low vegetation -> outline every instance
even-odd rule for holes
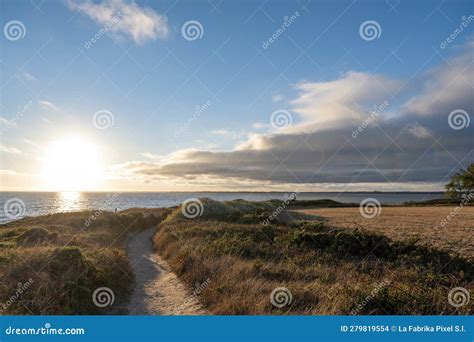
[[[201,290],[199,298],[212,314],[424,314],[472,314],[472,306],[453,307],[448,301],[448,290],[459,286],[472,289],[474,273],[472,261],[422,244],[414,240],[394,241],[383,235],[367,231],[329,227],[323,223],[288,219],[288,215],[281,215],[269,223],[265,220],[282,202],[274,201],[256,203],[243,201],[218,202],[203,198],[203,211],[201,216],[191,219],[185,218],[178,208],[162,222],[155,237],[155,247],[169,262],[174,271],[192,287],[206,282],[207,286]],[[272,305],[270,298],[272,291],[280,286],[288,289],[292,297],[291,301],[280,307]]]
[[[124,248],[124,243],[129,233],[134,232],[157,225],[167,215],[168,209],[132,209],[115,214],[103,211],[95,211],[75,213],[62,213],[19,220],[0,226],[0,314],[85,314],[126,313],[120,309],[130,296],[133,286],[133,275]],[[113,289],[115,297],[115,304],[109,308],[100,308],[94,305],[92,298],[93,291],[100,287],[108,287]]]
[[[306,315],[363,314],[472,314],[472,304],[454,308],[448,301],[448,292],[455,287],[463,287],[472,291],[474,272],[469,254],[458,255],[423,244],[414,239],[392,239],[378,232],[330,225],[324,221],[310,220],[305,214],[280,209],[291,207],[337,208],[340,204],[329,202],[291,204],[279,201],[251,202],[239,200],[224,203],[202,198],[203,210],[195,219],[186,218],[180,208],[164,209],[131,209],[117,213],[103,212],[63,213],[19,220],[0,226],[0,309],[2,314],[127,314],[126,307],[134,285],[133,273],[124,248],[128,235],[156,225],[155,248],[169,263],[171,268],[188,286],[211,314],[302,314]],[[111,307],[99,308],[92,302],[92,292],[99,287],[108,287],[114,290],[115,302]],[[286,297],[274,298],[278,305],[272,304],[271,295],[276,288],[287,288]]]

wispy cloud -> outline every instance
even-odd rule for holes
[[[245,132],[241,131],[240,132],[236,131],[232,131],[227,129],[218,129],[216,130],[212,130],[211,133],[213,134],[221,137],[230,139],[235,140],[239,139],[245,135]]]
[[[149,7],[142,7],[132,1],[120,0],[105,0],[99,3],[88,0],[69,0],[68,4],[71,9],[78,11],[86,15],[99,24],[105,25],[117,16],[121,19],[110,28],[110,32],[119,36],[127,36],[134,40],[136,43],[141,44],[149,40],[154,40],[158,38],[166,38],[170,31],[168,25],[167,17],[158,13]]]
[[[37,80],[36,77],[35,77],[30,73],[26,71],[22,71],[19,77],[21,77],[23,80],[28,81],[35,81]]]
[[[2,145],[0,145],[0,152],[14,154],[20,154],[22,153],[21,150],[17,149],[18,148]]]
[[[50,109],[57,111],[60,109],[57,106],[51,102],[43,100],[39,100],[41,101],[38,101],[38,104],[45,108]]]

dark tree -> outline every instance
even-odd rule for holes
[[[466,170],[462,169],[457,173],[451,177],[451,181],[445,186],[447,193],[448,197],[458,200],[462,200],[468,195],[474,194],[474,164],[472,162]]]

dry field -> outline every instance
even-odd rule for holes
[[[411,238],[420,238],[420,243],[427,243],[433,246],[474,259],[474,207],[463,207],[442,227],[441,221],[456,209],[452,206],[437,206],[435,207],[382,207],[380,215],[372,219],[362,217],[358,208],[336,208],[296,210],[308,215],[314,215],[319,220],[330,226],[349,228],[359,228],[383,234],[395,240],[403,240]]]

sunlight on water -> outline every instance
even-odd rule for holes
[[[80,192],[59,192],[55,194],[57,198],[56,197],[57,204],[59,208],[59,211],[77,211],[85,209],[84,204],[84,194]]]

